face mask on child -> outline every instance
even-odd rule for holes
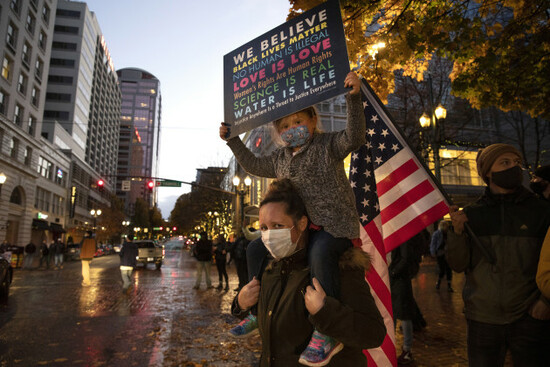
[[[291,229],[295,227],[293,227],[291,228],[275,229],[262,231],[261,234],[262,241],[265,246],[271,254],[275,259],[280,259],[290,255],[295,252],[298,243],[293,243],[291,239]]]
[[[309,138],[310,134],[307,126],[303,125],[298,125],[287,130],[281,134],[281,138],[287,145],[287,146],[292,148],[301,146],[305,144]]]

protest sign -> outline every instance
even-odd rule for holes
[[[224,56],[224,118],[226,123],[230,125],[232,137],[254,128],[335,96],[345,93],[344,80],[350,69],[341,15],[338,0],[330,0],[279,26]]]

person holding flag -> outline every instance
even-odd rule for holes
[[[346,94],[348,117],[346,129],[338,132],[324,133],[317,128],[320,121],[317,111],[311,107],[280,119],[273,123],[277,133],[284,145],[268,156],[256,157],[243,143],[238,136],[228,140],[227,144],[231,149],[240,165],[249,173],[257,176],[275,178],[288,178],[294,184],[304,201],[311,221],[319,230],[312,234],[308,251],[308,258],[311,269],[311,277],[317,278],[327,295],[338,298],[340,291],[338,260],[341,254],[352,246],[352,239],[359,239],[359,218],[355,206],[355,198],[346,175],[343,161],[347,155],[361,147],[365,142],[366,124],[363,112],[360,91],[360,80],[354,72],[350,72],[343,83],[352,90]],[[312,366],[321,366],[343,347],[331,337],[315,330],[309,344],[300,357],[300,363]],[[269,253],[261,238],[250,243],[247,250],[247,256],[250,280],[254,277],[260,281]],[[248,334],[258,326],[256,317],[252,313],[231,331],[231,335],[239,337]],[[229,134],[229,127],[222,123],[219,132],[220,136],[224,141]]]
[[[550,366],[550,355],[547,350],[550,345],[550,308],[537,286],[535,278],[543,240],[550,224],[550,203],[538,198],[522,185],[523,178],[522,155],[516,148],[508,144],[494,144],[479,151],[476,162],[478,172],[487,185],[484,195],[475,203],[460,210],[455,206],[451,206],[450,211],[453,229],[448,232],[446,257],[450,266],[456,272],[465,272],[466,278],[463,292],[464,308],[468,327],[467,336],[469,366],[503,366],[508,348],[515,366]],[[465,231],[466,221],[488,253],[493,255],[491,260],[480,251],[480,246],[474,246],[471,237]]]

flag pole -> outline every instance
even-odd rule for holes
[[[494,257],[489,250],[479,239],[467,222],[464,224],[466,232],[483,255],[491,265],[494,265],[496,262]],[[410,148],[410,150],[428,174],[432,181],[437,187],[449,205],[454,205],[450,197],[446,192],[441,183],[427,166],[424,160],[419,157],[418,152]],[[389,121],[393,121],[389,112],[364,78],[361,78],[361,89],[366,96],[371,96],[374,98],[384,114],[389,117]],[[412,146],[400,127],[393,123],[393,126],[401,136],[408,146]]]

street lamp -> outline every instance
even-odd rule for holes
[[[93,230],[94,236],[95,238],[96,226],[97,217],[101,215],[102,213],[101,209],[93,209],[89,211],[94,220],[93,221]]]
[[[244,221],[244,196],[248,193],[252,180],[248,175],[242,183],[241,180],[237,175],[233,179],[233,183],[235,187],[235,193],[241,198],[237,202],[240,206],[240,216],[237,228],[240,229],[242,228]]]
[[[0,193],[1,195],[1,190],[3,185],[6,181],[7,180],[7,176],[2,172],[0,174]]]

